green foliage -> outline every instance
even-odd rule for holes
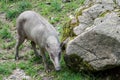
[[[20,13],[17,9],[12,9],[14,10],[8,10],[6,13],[6,18],[11,20],[18,16],[19,12]]]
[[[2,29],[3,25],[4,25],[2,21],[0,21],[0,31]]]
[[[1,75],[0,76],[0,80],[3,80],[3,77],[5,76]]]
[[[22,1],[18,3],[18,11],[19,9],[21,13],[22,12],[26,10],[31,8],[32,6],[30,2],[26,1]]]
[[[0,6],[1,6],[0,10],[7,11],[8,7],[8,5],[3,1],[2,0]]]
[[[5,41],[1,46],[2,49],[8,49],[8,50],[13,48],[15,46],[16,42],[17,41],[13,40],[11,41],[6,43]]]
[[[80,3],[83,4],[85,0],[80,0]]]
[[[30,9],[32,6],[30,3],[31,2],[25,1],[21,1],[17,3],[17,7],[15,9],[11,9],[7,11],[6,12],[6,18],[10,20],[11,20],[15,18],[21,13],[26,10]]]
[[[0,0],[0,1],[9,2],[16,1],[14,0]]]
[[[11,62],[10,64],[6,63],[2,64],[4,63],[0,63],[0,74],[4,75],[8,75],[7,76],[12,73],[12,69],[13,71],[16,67],[16,64],[15,64]]]
[[[37,65],[39,66],[36,66],[32,63],[34,62],[26,61],[22,61],[16,66],[19,68],[23,70],[29,75],[31,76],[35,76],[36,75],[38,71],[41,66]],[[42,66],[43,66],[43,65],[42,64]]]
[[[61,4],[55,0],[52,2],[51,1],[51,6],[52,10],[59,11],[63,10],[62,9]]]
[[[55,23],[59,22],[60,18],[58,17],[54,17],[56,18],[51,18],[50,22],[51,24],[55,24]]]
[[[12,71],[10,69],[9,71],[7,67],[6,69],[4,65],[2,66],[0,66],[0,74],[7,75],[11,74]]]
[[[14,59],[14,55],[12,55],[9,53],[1,53],[0,56],[1,59],[5,60],[9,60]]]
[[[103,17],[108,13],[110,13],[110,11],[108,10],[104,12],[100,14],[99,13],[99,17]]]
[[[40,2],[42,3],[39,3],[39,6],[41,11],[41,15],[48,15],[50,10],[48,4],[47,6],[44,2]],[[43,9],[44,7],[44,11]]]
[[[63,26],[62,25],[58,25],[57,27],[57,31],[58,31],[60,35],[61,33],[63,29],[62,30]],[[59,37],[61,38],[61,36]],[[61,40],[62,39],[60,39],[60,40]]]
[[[83,79],[78,72],[78,74],[73,73],[69,71],[64,71],[60,73],[56,73],[53,75],[57,74],[56,78],[54,79],[59,80],[82,80]]]
[[[3,25],[3,26],[0,30],[0,37],[3,39],[12,38],[11,31],[10,33],[9,26],[7,25]]]

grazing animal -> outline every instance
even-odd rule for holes
[[[38,45],[40,50],[40,53],[42,57],[44,64],[45,69],[46,71],[48,70],[48,66],[46,60],[45,52],[47,51],[50,57],[50,59],[54,65],[55,69],[58,71],[59,71],[61,67],[60,66],[60,60],[61,52],[60,43],[58,38],[58,34],[54,27],[46,20],[40,15],[37,13],[33,11],[26,11],[22,13],[21,13],[17,19],[16,24],[18,36],[18,41],[17,41],[15,49],[16,49],[15,59],[18,60],[19,58],[19,49],[20,45],[24,42],[25,39],[31,40],[31,44],[34,51],[37,57],[39,55],[36,49],[36,45]]]

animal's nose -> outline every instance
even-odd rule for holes
[[[60,71],[61,67],[56,67],[56,69],[55,67],[56,71]]]

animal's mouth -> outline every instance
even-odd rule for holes
[[[54,59],[55,61],[53,63],[55,67],[56,72],[57,71],[60,71],[61,68],[60,63],[58,57],[55,57]]]
[[[57,71],[60,71],[61,69],[61,67],[55,67],[56,72]]]

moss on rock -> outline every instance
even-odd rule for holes
[[[72,20],[68,21],[70,22],[65,23],[64,28],[63,26],[62,36],[62,40],[60,41],[63,41],[67,39],[69,36],[71,39],[75,36],[76,36],[73,31],[73,28],[79,25],[79,23],[77,19],[75,17],[76,21],[77,22],[72,23]]]
[[[105,10],[107,11],[101,13],[98,17],[105,17],[106,14],[111,12],[109,10]]]
[[[69,37],[71,39],[72,39],[76,36],[73,31],[73,28],[79,25],[80,23],[78,19],[79,16],[82,15],[82,11],[90,7],[91,5],[90,3],[86,8],[85,6],[81,8],[78,8],[78,10],[76,10],[75,14],[75,18],[74,18],[70,20],[64,24],[62,32],[61,41],[63,41],[67,39]],[[75,21],[74,22],[74,20],[75,20]]]
[[[85,62],[82,58],[75,54],[70,54],[72,55],[65,55],[64,58],[66,65],[72,70],[77,72],[82,71],[89,71],[94,72],[94,70],[92,66],[86,61]]]

